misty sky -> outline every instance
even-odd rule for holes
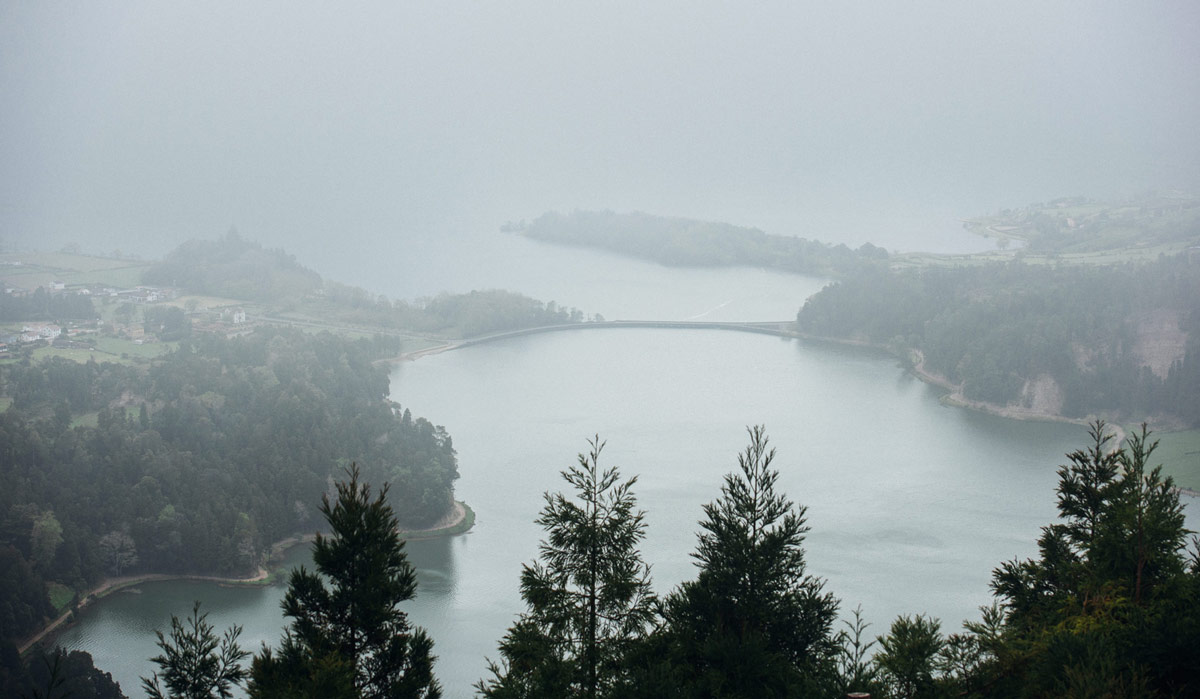
[[[138,250],[156,256],[187,237],[215,237],[234,226],[250,238],[299,250],[303,261],[316,264],[323,246],[352,248],[496,230],[504,221],[531,218],[549,209],[606,208],[725,220],[782,234],[913,249],[924,230],[945,229],[957,218],[1063,195],[1102,195],[1200,185],[1200,4],[1193,2],[662,2],[546,3],[34,2],[0,3],[0,239],[11,245],[50,248],[74,240],[86,250]]]

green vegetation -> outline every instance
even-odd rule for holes
[[[189,241],[146,271],[145,283],[178,286],[188,293],[238,299],[258,304],[254,311],[281,321],[337,327],[343,333],[388,331],[456,337],[475,336],[522,328],[582,321],[584,315],[576,309],[558,307],[553,302],[545,303],[503,290],[472,291],[465,294],[444,294],[416,302],[387,299],[360,288],[323,280],[318,274],[299,265],[292,256],[281,250],[265,250],[259,245],[232,233],[217,241]]]
[[[95,356],[98,361],[119,361],[125,358],[132,359],[152,359],[173,351],[178,347],[178,343],[166,342],[144,343],[138,343],[131,340],[110,336],[96,336],[94,346],[98,352],[103,352],[104,356]]]
[[[0,471],[5,484],[0,499],[0,638],[22,638],[54,612],[47,596],[47,581],[85,590],[105,575],[146,572],[242,575],[259,567],[270,543],[317,526],[309,503],[318,501],[339,464],[355,461],[375,483],[390,484],[389,496],[407,528],[425,528],[441,519],[453,505],[453,482],[458,476],[453,444],[445,431],[389,402],[387,372],[373,361],[395,354],[395,343],[384,339],[349,341],[330,335],[268,328],[235,340],[206,334],[181,342],[178,349],[155,361],[131,366],[110,362],[77,363],[59,358],[0,366],[0,389],[12,405],[0,415]],[[95,414],[95,425],[72,421]]]
[[[23,296],[0,293],[0,321],[42,321],[74,319],[92,320],[96,315],[91,299],[85,296],[74,294],[52,294],[43,287],[38,287],[33,293]]]
[[[650,587],[649,570],[636,548],[645,537],[644,513],[637,511],[632,488],[637,478],[621,482],[617,468],[600,469],[598,461],[604,445],[598,437],[590,441],[590,453],[578,456],[578,464],[563,472],[563,477],[576,493],[573,500],[560,493],[545,495],[546,504],[537,522],[549,535],[539,546],[539,561],[522,567],[521,596],[528,608],[500,642],[501,664],[490,663],[491,678],[476,685],[484,697],[589,697],[626,696],[630,690],[629,657],[635,642],[652,623],[656,601]]]
[[[48,287],[53,281],[60,281],[69,285],[88,284],[101,284],[118,288],[128,288],[138,284],[142,274],[149,264],[141,261],[94,256],[61,251],[51,252],[0,253],[0,277],[16,286],[32,290],[41,287]]]
[[[110,674],[94,667],[92,655],[81,651],[68,652],[58,647],[50,651],[35,651],[26,663],[11,643],[0,641],[0,697],[20,697],[90,699],[126,699],[124,695]]]
[[[667,598],[656,632],[645,639],[632,683],[638,696],[706,697],[711,696],[817,696],[835,691],[837,643],[832,630],[840,602],[824,589],[824,581],[807,573],[803,544],[807,528],[804,506],[798,506],[774,488],[780,472],[773,467],[775,454],[762,427],[750,428],[750,443],[738,459],[738,469],[725,477],[720,499],[704,506],[705,517],[694,555],[699,571],[697,580],[685,582]]]
[[[1068,455],[1068,464],[1059,468],[1058,503],[1060,522],[1044,527],[1036,559],[1005,562],[993,571],[994,602],[960,632],[944,635],[939,620],[923,615],[897,617],[884,635],[869,640],[858,610],[842,632],[832,629],[838,602],[804,567],[804,510],[773,490],[778,475],[762,428],[754,428],[737,472],[727,476],[720,500],[707,506],[696,553],[699,575],[673,592],[649,619],[640,614],[624,624],[626,605],[612,616],[587,603],[594,588],[606,604],[639,598],[646,588],[646,568],[635,547],[643,535],[628,486],[591,512],[588,494],[606,493],[616,485],[615,472],[607,471],[598,488],[589,482],[598,450],[565,476],[579,490],[582,507],[552,495],[539,521],[551,535],[541,546],[543,562],[523,569],[522,592],[530,609],[508,632],[499,646],[505,661],[481,687],[487,695],[501,697],[842,697],[862,693],[882,697],[1195,696],[1200,690],[1194,664],[1200,641],[1200,541],[1194,539],[1189,553],[1183,511],[1171,480],[1149,465],[1156,446],[1144,428],[1112,451],[1104,422],[1092,423],[1089,445]],[[610,643],[591,650],[592,629],[608,623]],[[597,521],[620,522],[615,537]]]
[[[1091,254],[1125,250],[1149,249],[1170,254],[1200,243],[1200,198],[1180,193],[1159,193],[1121,202],[1099,202],[1077,197],[1059,199],[968,221],[966,226],[969,231],[987,237],[996,237],[1003,245],[1012,240],[1022,242],[1030,253]]]
[[[184,622],[172,614],[170,635],[166,636],[160,631],[156,631],[161,654],[150,659],[160,668],[149,678],[142,678],[142,687],[151,699],[189,699],[232,696],[232,689],[242,684],[246,674],[240,662],[251,654],[241,649],[236,641],[243,628],[235,626],[219,637],[207,619],[207,614],[200,614],[200,601],[193,605],[192,615]],[[167,685],[165,693],[161,684]]]
[[[75,590],[68,586],[58,583],[52,582],[47,584],[47,590],[50,602],[56,613],[63,613],[75,598]]]
[[[577,211],[567,215],[551,212],[542,215],[530,223],[506,224],[503,230],[522,234],[533,239],[557,243],[598,248],[674,266],[755,266],[807,274],[838,276],[859,270],[887,265],[888,251],[867,243],[854,251],[842,244],[836,246],[795,237],[768,235],[760,230],[728,224],[658,216],[641,213],[618,214],[611,211],[593,212]]]
[[[881,271],[853,276],[826,288],[809,299],[797,315],[797,327],[805,334],[863,341],[887,347],[901,356],[917,356],[922,371],[938,374],[957,386],[963,398],[1041,413],[1081,418],[1098,413],[1133,422],[1153,417],[1200,426],[1200,265],[1186,254],[1115,267],[1033,266],[1015,263],[977,267]]]
[[[292,620],[277,651],[264,646],[254,659],[247,693],[255,699],[402,697],[435,699],[441,690],[432,673],[433,643],[422,628],[413,628],[398,604],[413,598],[416,592],[416,574],[405,553],[397,519],[388,501],[386,484],[374,499],[368,485],[359,482],[359,471],[353,464],[348,470],[349,480],[336,483],[337,499],[322,498],[320,511],[329,527],[329,537],[318,534],[313,545],[314,572],[301,567],[291,573],[283,605],[284,615]]]
[[[143,273],[143,281],[148,284],[183,288],[192,293],[263,302],[302,298],[322,287],[319,274],[298,264],[294,257],[279,249],[265,249],[231,231],[224,238],[214,241],[191,240],[181,245],[163,260],[152,265]]]

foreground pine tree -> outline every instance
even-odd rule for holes
[[[200,601],[195,601],[191,616],[184,622],[172,614],[170,635],[166,636],[160,631],[156,631],[157,644],[163,653],[150,659],[161,669],[149,678],[142,677],[142,687],[151,699],[203,699],[232,697],[234,690],[240,686],[247,674],[240,662],[251,654],[241,649],[236,641],[243,627],[234,625],[219,637],[207,619],[207,614],[200,614]]]
[[[524,697],[597,697],[624,696],[625,660],[632,643],[642,635],[654,616],[648,569],[636,548],[644,537],[645,525],[632,491],[636,478],[620,482],[617,468],[601,470],[598,463],[603,444],[598,437],[590,441],[591,451],[561,475],[576,490],[576,501],[558,493],[545,495],[546,505],[537,521],[549,534],[540,546],[540,560],[522,569],[521,594],[528,608],[500,643],[501,663],[489,664],[493,677],[476,685],[484,696],[495,698]]]
[[[317,535],[313,549],[314,572],[301,568],[292,572],[283,605],[285,616],[293,619],[277,652],[265,647],[253,660],[249,693],[254,698],[411,698],[430,699],[440,696],[440,688],[432,673],[432,641],[421,628],[412,628],[399,604],[415,597],[416,575],[404,552],[395,515],[386,501],[387,486],[372,500],[368,484],[360,484],[357,466],[350,466],[348,482],[337,483],[337,502],[324,498],[320,509],[330,527],[330,536]]]
[[[838,647],[832,628],[837,616],[838,601],[824,590],[824,581],[807,573],[804,555],[805,510],[775,490],[779,472],[772,467],[775,454],[761,425],[749,429],[750,443],[738,458],[738,470],[726,476],[719,500],[705,505],[697,551],[693,555],[701,569],[697,579],[683,584],[666,602],[664,627],[643,644],[637,681],[630,691],[640,696],[679,697],[770,697],[819,696],[829,691],[835,680]]]

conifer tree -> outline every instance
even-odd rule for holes
[[[440,688],[432,673],[432,641],[422,629],[411,627],[399,604],[416,596],[416,575],[406,556],[395,515],[386,500],[387,485],[372,500],[369,485],[359,482],[359,469],[353,464],[348,471],[349,482],[338,482],[336,502],[324,497],[320,509],[330,527],[330,536],[318,534],[313,546],[314,573],[302,567],[292,572],[283,605],[284,614],[292,620],[277,654],[266,646],[254,660],[249,690],[252,697],[439,698]]]
[[[739,470],[726,476],[719,500],[704,506],[705,517],[695,557],[701,570],[697,579],[683,584],[667,601],[663,655],[671,667],[650,672],[666,682],[654,691],[669,691],[671,696],[716,696],[755,697],[811,695],[827,691],[827,685],[834,681],[838,648],[832,630],[839,602],[824,590],[824,581],[807,573],[802,543],[807,532],[804,510],[775,490],[779,472],[773,468],[775,453],[762,426],[749,427],[750,443],[738,458]]]
[[[1195,673],[1200,634],[1200,550],[1187,557],[1184,513],[1171,477],[1162,477],[1160,467],[1148,467],[1155,448],[1145,424],[1119,448],[1110,451],[1103,421],[1091,425],[1091,447],[1067,455],[1071,463],[1059,470],[1059,512],[1063,521],[1043,528],[1039,558],[1005,563],[994,571],[992,584],[1003,614],[1002,633],[985,639],[990,660],[981,667],[980,682],[1002,693],[1020,690],[1030,695],[1089,696],[1193,696],[1200,692]]]
[[[536,522],[548,532],[539,547],[540,560],[523,567],[520,592],[528,607],[500,643],[501,663],[490,663],[491,677],[476,686],[485,697],[603,697],[624,695],[620,688],[625,676],[625,660],[633,642],[641,636],[653,618],[654,598],[650,590],[649,567],[642,561],[637,547],[644,537],[645,525],[632,490],[637,477],[621,482],[617,468],[600,469],[598,461],[604,445],[597,437],[589,441],[590,452],[578,455],[578,463],[561,474],[575,490],[575,501],[559,493],[545,495],[546,504]]]
[[[158,645],[163,653],[150,659],[161,669],[149,678],[142,678],[142,687],[152,699],[228,699],[247,676],[240,662],[250,654],[239,647],[237,640],[243,627],[234,625],[219,637],[207,619],[207,614],[200,614],[200,601],[195,601],[191,616],[184,622],[172,614],[170,635],[166,636],[160,631],[156,631]]]

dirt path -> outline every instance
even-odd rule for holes
[[[252,584],[264,581],[270,575],[266,568],[260,567],[255,575],[247,578],[235,578],[216,576],[163,574],[148,574],[107,578],[87,593],[79,603],[78,608],[81,612],[93,602],[121,589],[148,582],[178,580],[190,580],[205,581],[229,584]],[[69,610],[52,621],[34,636],[18,646],[19,653],[23,655],[28,650],[65,624],[73,612]]]

